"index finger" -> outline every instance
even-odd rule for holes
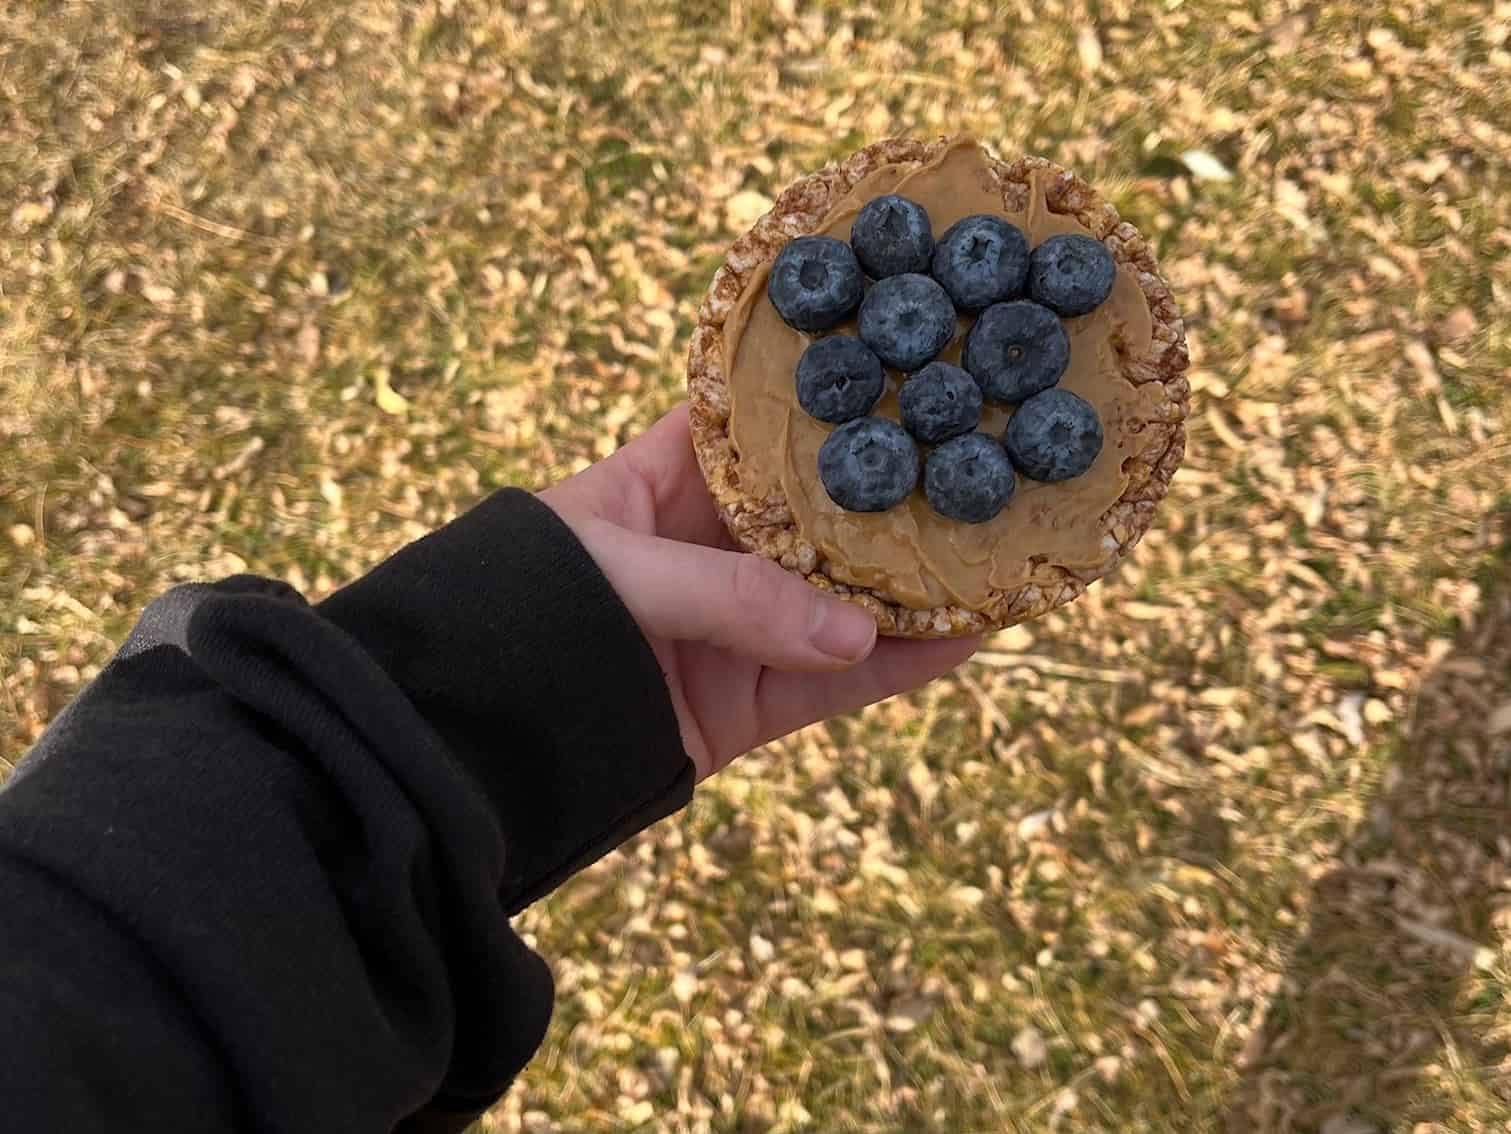
[[[735,546],[716,511],[693,450],[687,407],[685,402],[664,415],[651,428],[603,460],[546,490],[545,497],[552,502],[583,508],[601,518],[631,526],[638,531],[684,542],[727,548]],[[654,516],[642,516],[647,497]]]
[[[684,402],[666,414],[647,431],[613,455],[609,461],[623,460],[650,488],[656,507],[658,535],[665,538],[715,546],[732,546],[702,473],[692,442],[688,404]]]

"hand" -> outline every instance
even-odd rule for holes
[[[649,641],[665,673],[687,752],[702,780],[753,747],[807,725],[921,685],[957,666],[974,652],[978,638],[926,641],[877,638],[875,622],[864,609],[831,596],[763,557],[739,551],[717,515],[694,455],[685,404],[612,456],[540,494],[571,527],[625,603]]]

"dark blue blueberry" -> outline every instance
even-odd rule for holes
[[[1117,269],[1112,255],[1104,245],[1090,236],[1079,234],[1063,234],[1050,237],[1034,249],[1030,258],[1027,286],[1030,298],[1063,316],[1070,317],[1086,314],[1106,300],[1114,284]]]
[[[994,518],[1012,498],[1016,487],[1016,479],[1012,465],[999,442],[985,433],[969,433],[941,444],[932,451],[926,462],[924,477],[924,492],[932,507],[943,516],[966,523],[984,523]]]
[[[1094,408],[1081,398],[1064,389],[1051,389],[1030,398],[1017,408],[1005,432],[1004,441],[1007,453],[1020,472],[1035,480],[1047,482],[1062,481],[1081,475],[1091,467],[1103,445],[1103,430]]]
[[[972,377],[958,366],[937,361],[927,365],[904,382],[898,394],[902,424],[917,440],[928,443],[937,443],[973,430],[980,423],[983,401],[980,388]]]
[[[917,483],[919,458],[915,444],[901,426],[891,420],[875,417],[863,417],[837,427],[821,446],[818,456],[820,478],[828,495],[844,509],[857,512],[880,512],[895,506],[907,497]]]
[[[860,309],[858,334],[888,367],[905,371],[916,370],[932,359],[949,342],[956,329],[956,314],[948,296],[940,285],[925,275],[910,273],[890,277],[876,283],[867,293]]]
[[[937,243],[932,260],[932,275],[944,288],[958,309],[970,312],[981,310],[993,304],[1022,296],[1025,286],[1029,263],[1028,242],[1022,231],[1002,218],[988,214],[976,214],[964,218],[949,227]]]
[[[850,240],[853,249],[866,274],[877,280],[906,273],[927,273],[934,250],[931,222],[925,209],[919,204],[899,195],[891,194],[872,199],[861,208],[852,225]]]
[[[770,300],[784,321],[798,331],[811,332],[830,329],[853,315],[862,300],[865,276],[849,245],[829,237],[805,236],[791,240],[777,256],[769,275],[767,289]]]
[[[838,424],[866,415],[880,398],[886,386],[882,364],[873,352],[857,339],[835,334],[812,343],[801,356],[796,369],[797,398],[805,411],[821,421]]]
[[[979,383],[986,398],[997,402],[1018,403],[1054,385],[1066,370],[1069,360],[1069,339],[1059,319],[1051,310],[1031,302],[1022,300],[990,306],[981,314],[967,336],[962,359],[964,367]]]

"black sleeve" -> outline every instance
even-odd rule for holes
[[[508,915],[690,798],[693,777],[658,663],[632,619],[569,529],[531,495],[511,490],[497,495],[314,608],[284,585],[248,577],[175,589],[151,605],[111,665],[54,723],[0,794],[0,1091],[7,1129],[34,1131],[456,1131],[498,1097],[538,1046],[550,1015],[550,972],[510,929]]]

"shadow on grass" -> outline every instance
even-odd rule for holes
[[[1511,560],[1503,554],[1484,580],[1478,614],[1425,678],[1378,800],[1340,853],[1341,865],[1319,881],[1312,896],[1310,923],[1268,1008],[1264,1025],[1245,1050],[1240,1084],[1226,1115],[1229,1132],[1367,1134],[1450,1120],[1453,1105],[1511,1104],[1511,1067],[1506,1046],[1491,1039],[1489,1024],[1507,989],[1493,951],[1497,910],[1511,911],[1504,884],[1511,870],[1511,624]],[[1504,534],[1511,515],[1498,517]]]

